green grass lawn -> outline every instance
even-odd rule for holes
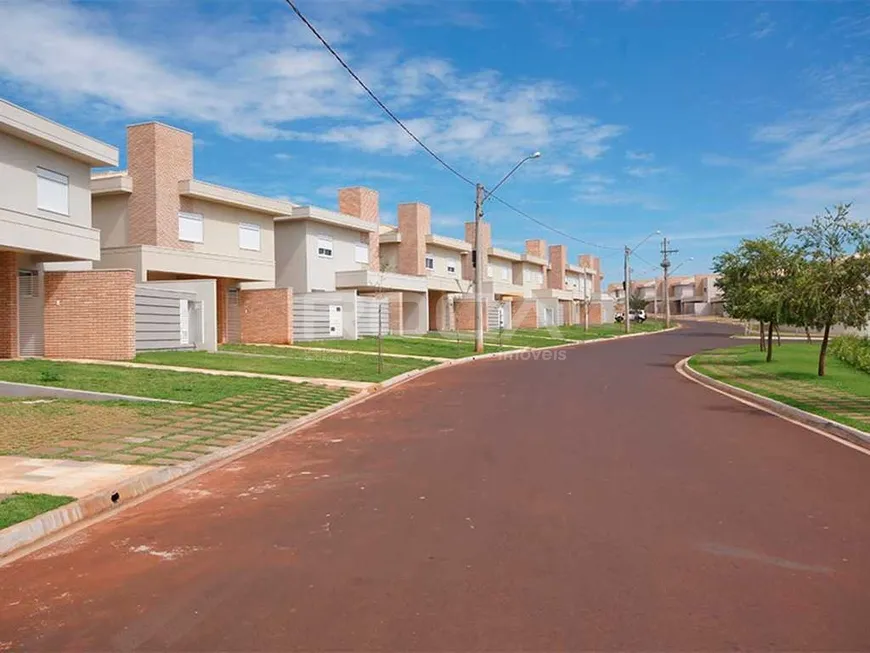
[[[418,338],[408,338],[396,336],[384,336],[383,341],[383,353],[443,358],[458,358],[470,356],[475,354],[473,344],[464,338],[458,343],[456,338],[450,339],[428,341]],[[374,337],[365,337],[357,340],[325,340],[309,341],[297,343],[300,347],[312,347],[371,352],[378,352],[378,340]],[[229,351],[241,351],[251,353],[260,353],[261,346],[231,345],[225,345],[220,348]],[[497,345],[487,345],[485,349],[486,353],[501,351]]]
[[[828,354],[826,377],[817,377],[819,343],[784,342],[779,347],[774,343],[773,362],[765,363],[765,352],[759,351],[757,344],[711,351],[696,355],[689,360],[692,368],[719,380],[767,396],[798,408],[866,430],[870,430],[870,374],[858,370]]]
[[[74,497],[48,495],[44,494],[15,493],[0,501],[0,529],[25,521],[37,515],[59,507],[74,501]]]
[[[198,404],[214,402],[224,398],[270,388],[282,382],[263,379],[198,375],[180,372],[90,364],[67,363],[42,360],[19,360],[15,361],[0,361],[0,380],[5,381],[105,392],[188,402]]]
[[[139,354],[136,358],[136,362],[219,370],[240,371],[279,375],[375,382],[385,380],[405,372],[434,365],[435,361],[417,359],[384,357],[382,371],[378,373],[378,358],[369,355],[309,351],[293,348],[261,346],[249,346],[244,355],[227,352],[213,354],[206,352],[151,352]]]

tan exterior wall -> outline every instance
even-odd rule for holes
[[[380,246],[380,261],[382,266],[385,271],[394,272],[398,272],[399,260],[399,247],[398,243],[387,243]]]
[[[0,358],[14,358],[18,356],[18,296],[17,257],[15,252],[0,251]]]
[[[506,283],[510,284],[514,283],[513,268],[513,262],[509,260],[497,258],[491,255],[488,259],[487,268],[484,269],[484,278],[502,283]],[[490,267],[492,275],[488,274]]]
[[[379,225],[379,196],[377,191],[363,187],[342,188],[338,192],[339,212]],[[376,229],[368,235],[369,247],[369,269],[373,271],[380,271],[379,244],[379,230]]]
[[[181,199],[178,193],[178,182],[193,179],[193,134],[154,122],[127,127],[127,157],[128,173],[132,179],[134,191],[130,198],[129,213],[129,244],[143,244],[191,250],[194,245],[178,240],[178,213],[181,209]]]
[[[550,269],[548,275],[548,287],[552,289],[565,289],[565,266],[567,262],[567,248],[563,245],[551,245],[549,248],[549,255]]]
[[[51,358],[76,358],[118,360],[129,360],[135,356],[135,278],[132,270],[95,270],[75,272],[49,272],[45,273],[44,342],[44,356]]]
[[[116,195],[94,196],[92,200],[92,211],[93,227],[100,230],[100,244],[101,248],[123,247],[129,244],[128,227],[128,211],[130,196],[126,194],[114,194]]]
[[[189,198],[181,198],[181,211],[203,215],[203,243],[185,243],[185,248],[196,252],[237,257],[242,259],[268,263],[275,258],[274,222],[272,217],[217,203]],[[260,251],[242,249],[239,245],[239,227],[240,223],[253,224],[260,226]],[[177,241],[178,225],[177,213],[173,224]]]
[[[431,233],[431,210],[429,206],[419,202],[399,204],[397,213],[398,221],[398,229],[402,239],[398,245],[398,272],[403,274],[416,275],[422,275],[426,273],[424,265],[426,250],[426,235]]]
[[[593,278],[593,292],[598,295],[601,291],[600,257],[588,254],[579,255],[578,261],[579,265],[583,267],[595,269],[597,274]]]
[[[537,301],[532,299],[521,299],[511,302],[511,325],[513,329],[524,328],[538,328],[538,320]]]
[[[293,306],[292,289],[288,288],[271,289],[244,290],[240,291],[241,312],[241,342],[248,343],[293,344]]]
[[[57,222],[84,227],[91,227],[90,165],[83,162],[4,133],[0,133],[0,188],[4,191],[0,195],[0,208],[21,214],[36,216]],[[37,209],[37,166],[69,177],[69,216]]]

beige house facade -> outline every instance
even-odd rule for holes
[[[100,234],[91,221],[90,179],[92,168],[118,165],[118,149],[17,106],[0,100],[0,359],[20,356],[130,358],[133,351],[133,274],[128,270],[92,270],[93,265],[100,257]]]

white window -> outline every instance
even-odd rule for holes
[[[525,268],[524,273],[524,282],[529,283],[532,281],[532,271]]]
[[[39,296],[39,279],[37,270],[18,270],[19,297],[24,298],[34,298]]]
[[[447,268],[447,273],[452,274],[456,274],[457,264],[455,260],[451,260],[447,262],[446,270]]]
[[[260,226],[255,224],[239,223],[239,248],[244,250],[261,251],[261,239]]]
[[[43,168],[37,167],[37,205],[39,209],[63,215],[69,215],[69,180],[67,176]]]
[[[493,276],[493,268],[491,264],[489,265],[487,265],[487,276],[488,278],[492,278]]]
[[[199,243],[203,243],[203,216],[200,214],[182,212],[178,214],[179,222],[179,232],[178,237],[180,241]]]
[[[508,281],[510,277],[510,271],[506,268],[501,268],[500,271],[501,279],[505,281]]]
[[[322,236],[317,238],[317,256],[323,258],[333,258],[333,242],[327,237]]]
[[[434,257],[430,255],[426,255],[425,258],[425,268],[428,270],[434,270]]]
[[[363,264],[369,264],[369,249],[367,244],[355,244],[355,262]]]

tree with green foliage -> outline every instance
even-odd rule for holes
[[[735,250],[725,252],[714,259],[713,269],[719,275],[717,286],[722,290],[725,309],[730,316],[739,319],[760,321],[762,349],[764,349],[764,327],[767,326],[766,360],[771,362],[773,335],[779,324],[791,323],[790,307],[788,300],[791,295],[790,285],[793,279],[793,272],[798,260],[796,252],[788,246],[786,235],[774,234],[771,238],[743,239]]]
[[[851,204],[842,204],[814,218],[810,224],[802,226],[778,225],[776,232],[778,237],[791,239],[802,261],[793,282],[793,316],[801,320],[802,325],[824,331],[818,361],[818,376],[825,376],[825,365],[831,329],[834,325],[862,328],[870,318],[870,223],[853,220],[849,216]]]

